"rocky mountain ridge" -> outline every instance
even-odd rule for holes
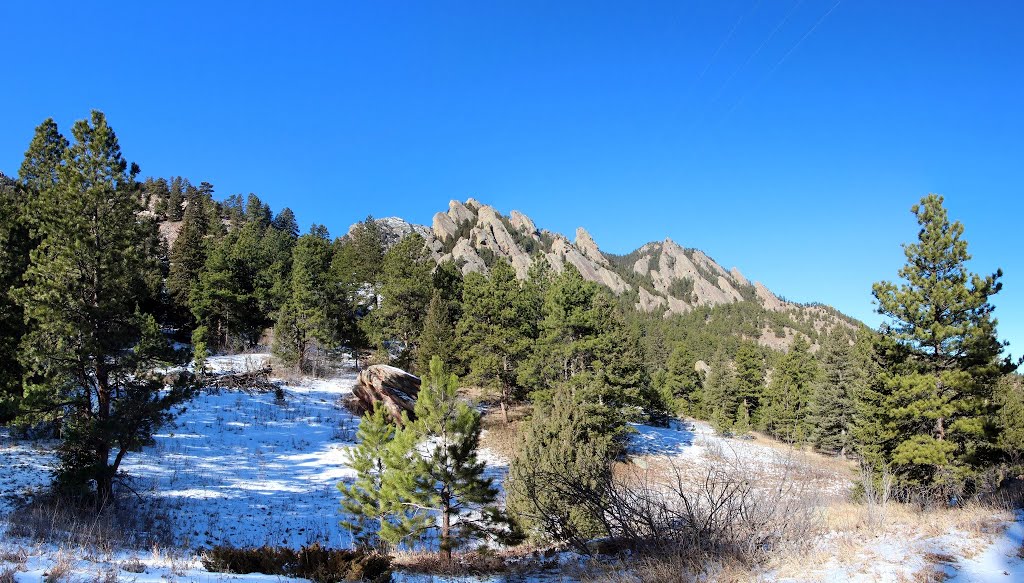
[[[575,265],[585,279],[604,285],[617,295],[631,293],[637,296],[636,308],[649,312],[662,308],[673,313],[686,312],[701,304],[710,306],[746,300],[757,301],[768,309],[779,311],[794,305],[779,298],[759,282],[749,282],[735,266],[728,271],[700,250],[684,248],[670,239],[648,243],[631,253],[621,256],[604,253],[584,227],[577,228],[574,242],[563,235],[538,228],[532,219],[515,209],[505,216],[492,207],[471,198],[464,203],[453,199],[447,211],[435,213],[431,226],[416,225],[396,217],[377,219],[387,243],[392,243],[413,232],[423,236],[436,261],[454,260],[465,272],[486,272],[495,259],[502,258],[510,262],[520,278],[526,278],[531,264],[539,257],[544,257],[557,273],[567,264]]]
[[[557,273],[567,264],[575,266],[584,278],[602,285],[643,312],[686,313],[702,306],[710,307],[744,301],[755,302],[768,311],[783,313],[811,324],[816,330],[823,331],[839,324],[851,327],[856,323],[828,306],[794,304],[780,298],[759,282],[751,282],[735,267],[727,270],[702,251],[681,246],[670,238],[646,244],[626,255],[604,253],[585,228],[579,226],[572,241],[564,235],[539,228],[531,218],[514,209],[505,216],[492,207],[471,198],[464,202],[452,200],[447,211],[435,213],[430,226],[412,224],[398,217],[378,218],[386,243],[390,244],[413,232],[422,235],[436,262],[454,260],[464,272],[486,272],[497,258],[508,260],[520,278],[526,278],[532,263],[542,256]],[[788,346],[798,333],[787,327],[781,334],[762,334],[759,342],[779,348]]]

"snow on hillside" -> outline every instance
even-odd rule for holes
[[[135,489],[158,499],[169,514],[175,529],[173,541],[183,547],[281,545],[295,548],[314,542],[340,547],[350,544],[350,536],[340,526],[338,481],[355,474],[345,465],[345,453],[358,427],[358,419],[340,406],[339,399],[349,394],[357,376],[352,371],[329,379],[311,379],[283,386],[284,399],[279,401],[274,392],[252,394],[239,391],[204,392],[185,406],[173,425],[165,428],[155,436],[155,445],[125,457],[123,467],[135,480]],[[219,373],[259,369],[269,357],[264,354],[210,358],[209,367]]]

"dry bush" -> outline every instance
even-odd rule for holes
[[[764,475],[764,468],[738,459],[724,460],[713,467],[677,464],[667,457],[662,465],[645,467],[618,465],[600,477],[585,480],[567,473],[541,476],[545,488],[595,520],[607,537],[584,545],[587,552],[601,554],[629,551],[636,557],[643,557],[651,573],[656,572],[666,560],[677,567],[687,567],[681,579],[706,571],[708,565],[753,567],[765,561],[770,555],[799,552],[811,544],[821,527],[820,502],[812,485],[798,478],[799,468],[795,462],[772,467],[770,475]]]
[[[70,558],[63,552],[59,552],[54,563],[43,575],[45,583],[58,583],[68,581],[73,571],[74,565]]]
[[[99,515],[91,504],[80,504],[78,500],[65,498],[55,494],[47,494],[33,499],[31,503],[15,510],[8,518],[10,535],[40,542],[94,549],[108,553],[116,549],[138,549],[151,547],[155,544],[167,544],[172,529],[167,526],[168,516],[158,508],[155,501],[132,497],[122,497],[109,504]]]
[[[15,575],[19,570],[14,566],[0,569],[0,583],[16,583]]]
[[[509,567],[504,557],[496,552],[481,550],[453,554],[450,562],[437,552],[399,552],[394,559],[394,564],[408,572],[448,576],[477,576],[509,572]]]
[[[208,571],[240,574],[257,573],[303,578],[319,583],[338,581],[386,581],[390,579],[390,558],[379,554],[347,549],[339,550],[327,549],[315,543],[297,551],[281,547],[238,548],[226,547],[216,547],[204,553],[201,559],[203,565]]]
[[[146,570],[145,564],[137,557],[133,557],[120,564],[120,569],[130,573],[140,574],[145,572]]]
[[[0,562],[12,563],[16,565],[24,565],[28,559],[28,553],[23,547],[18,547],[15,549],[7,549],[0,551]]]

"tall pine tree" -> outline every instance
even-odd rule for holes
[[[59,420],[62,434],[59,473],[63,484],[82,490],[93,484],[96,507],[101,508],[112,499],[114,478],[125,453],[146,443],[157,426],[169,418],[169,409],[187,395],[187,387],[180,385],[168,391],[151,372],[167,346],[152,315],[140,310],[157,291],[153,286],[156,259],[150,255],[154,223],[140,219],[141,201],[134,178],[138,170],[123,160],[117,139],[102,113],[94,110],[90,120],[77,121],[72,130],[75,141],[64,152],[55,183],[34,200],[35,234],[40,239],[18,295],[31,328],[22,343],[22,363],[29,373],[24,410],[26,421]]]
[[[885,281],[874,284],[873,290],[879,312],[890,320],[883,328],[879,351],[883,361],[885,396],[883,411],[886,427],[894,436],[885,453],[897,476],[907,484],[947,491],[969,486],[981,467],[990,462],[994,453],[993,390],[1000,375],[1014,368],[1008,358],[999,357],[1004,345],[998,340],[990,297],[1001,290],[1001,269],[986,277],[969,272],[966,263],[970,260],[961,222],[950,222],[941,196],[930,194],[911,208],[920,226],[917,242],[904,245],[907,264],[899,270],[900,284]]]

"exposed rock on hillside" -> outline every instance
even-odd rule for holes
[[[448,210],[434,215],[431,227],[413,225],[396,217],[379,220],[389,245],[411,232],[421,233],[437,262],[453,259],[465,273],[484,272],[499,258],[509,261],[520,278],[525,278],[532,263],[541,258],[546,259],[554,271],[560,272],[566,264],[573,264],[584,278],[607,287],[617,295],[631,298],[637,309],[648,312],[685,313],[699,306],[712,306],[744,301],[756,302],[772,312],[791,312],[802,318],[811,317],[824,328],[846,320],[833,312],[809,313],[810,307],[789,303],[779,298],[759,282],[750,282],[736,267],[728,271],[700,250],[685,248],[670,239],[649,243],[626,255],[618,256],[602,252],[592,236],[582,227],[577,229],[574,242],[563,235],[539,229],[528,216],[514,210],[506,217],[493,208],[471,198],[464,203],[454,200],[450,202]]]
[[[356,384],[353,388],[353,398],[346,404],[353,413],[360,416],[373,409],[375,403],[382,403],[395,423],[401,424],[403,411],[407,414],[409,419],[414,419],[414,408],[421,382],[419,378],[401,369],[386,365],[371,365],[360,372]]]

